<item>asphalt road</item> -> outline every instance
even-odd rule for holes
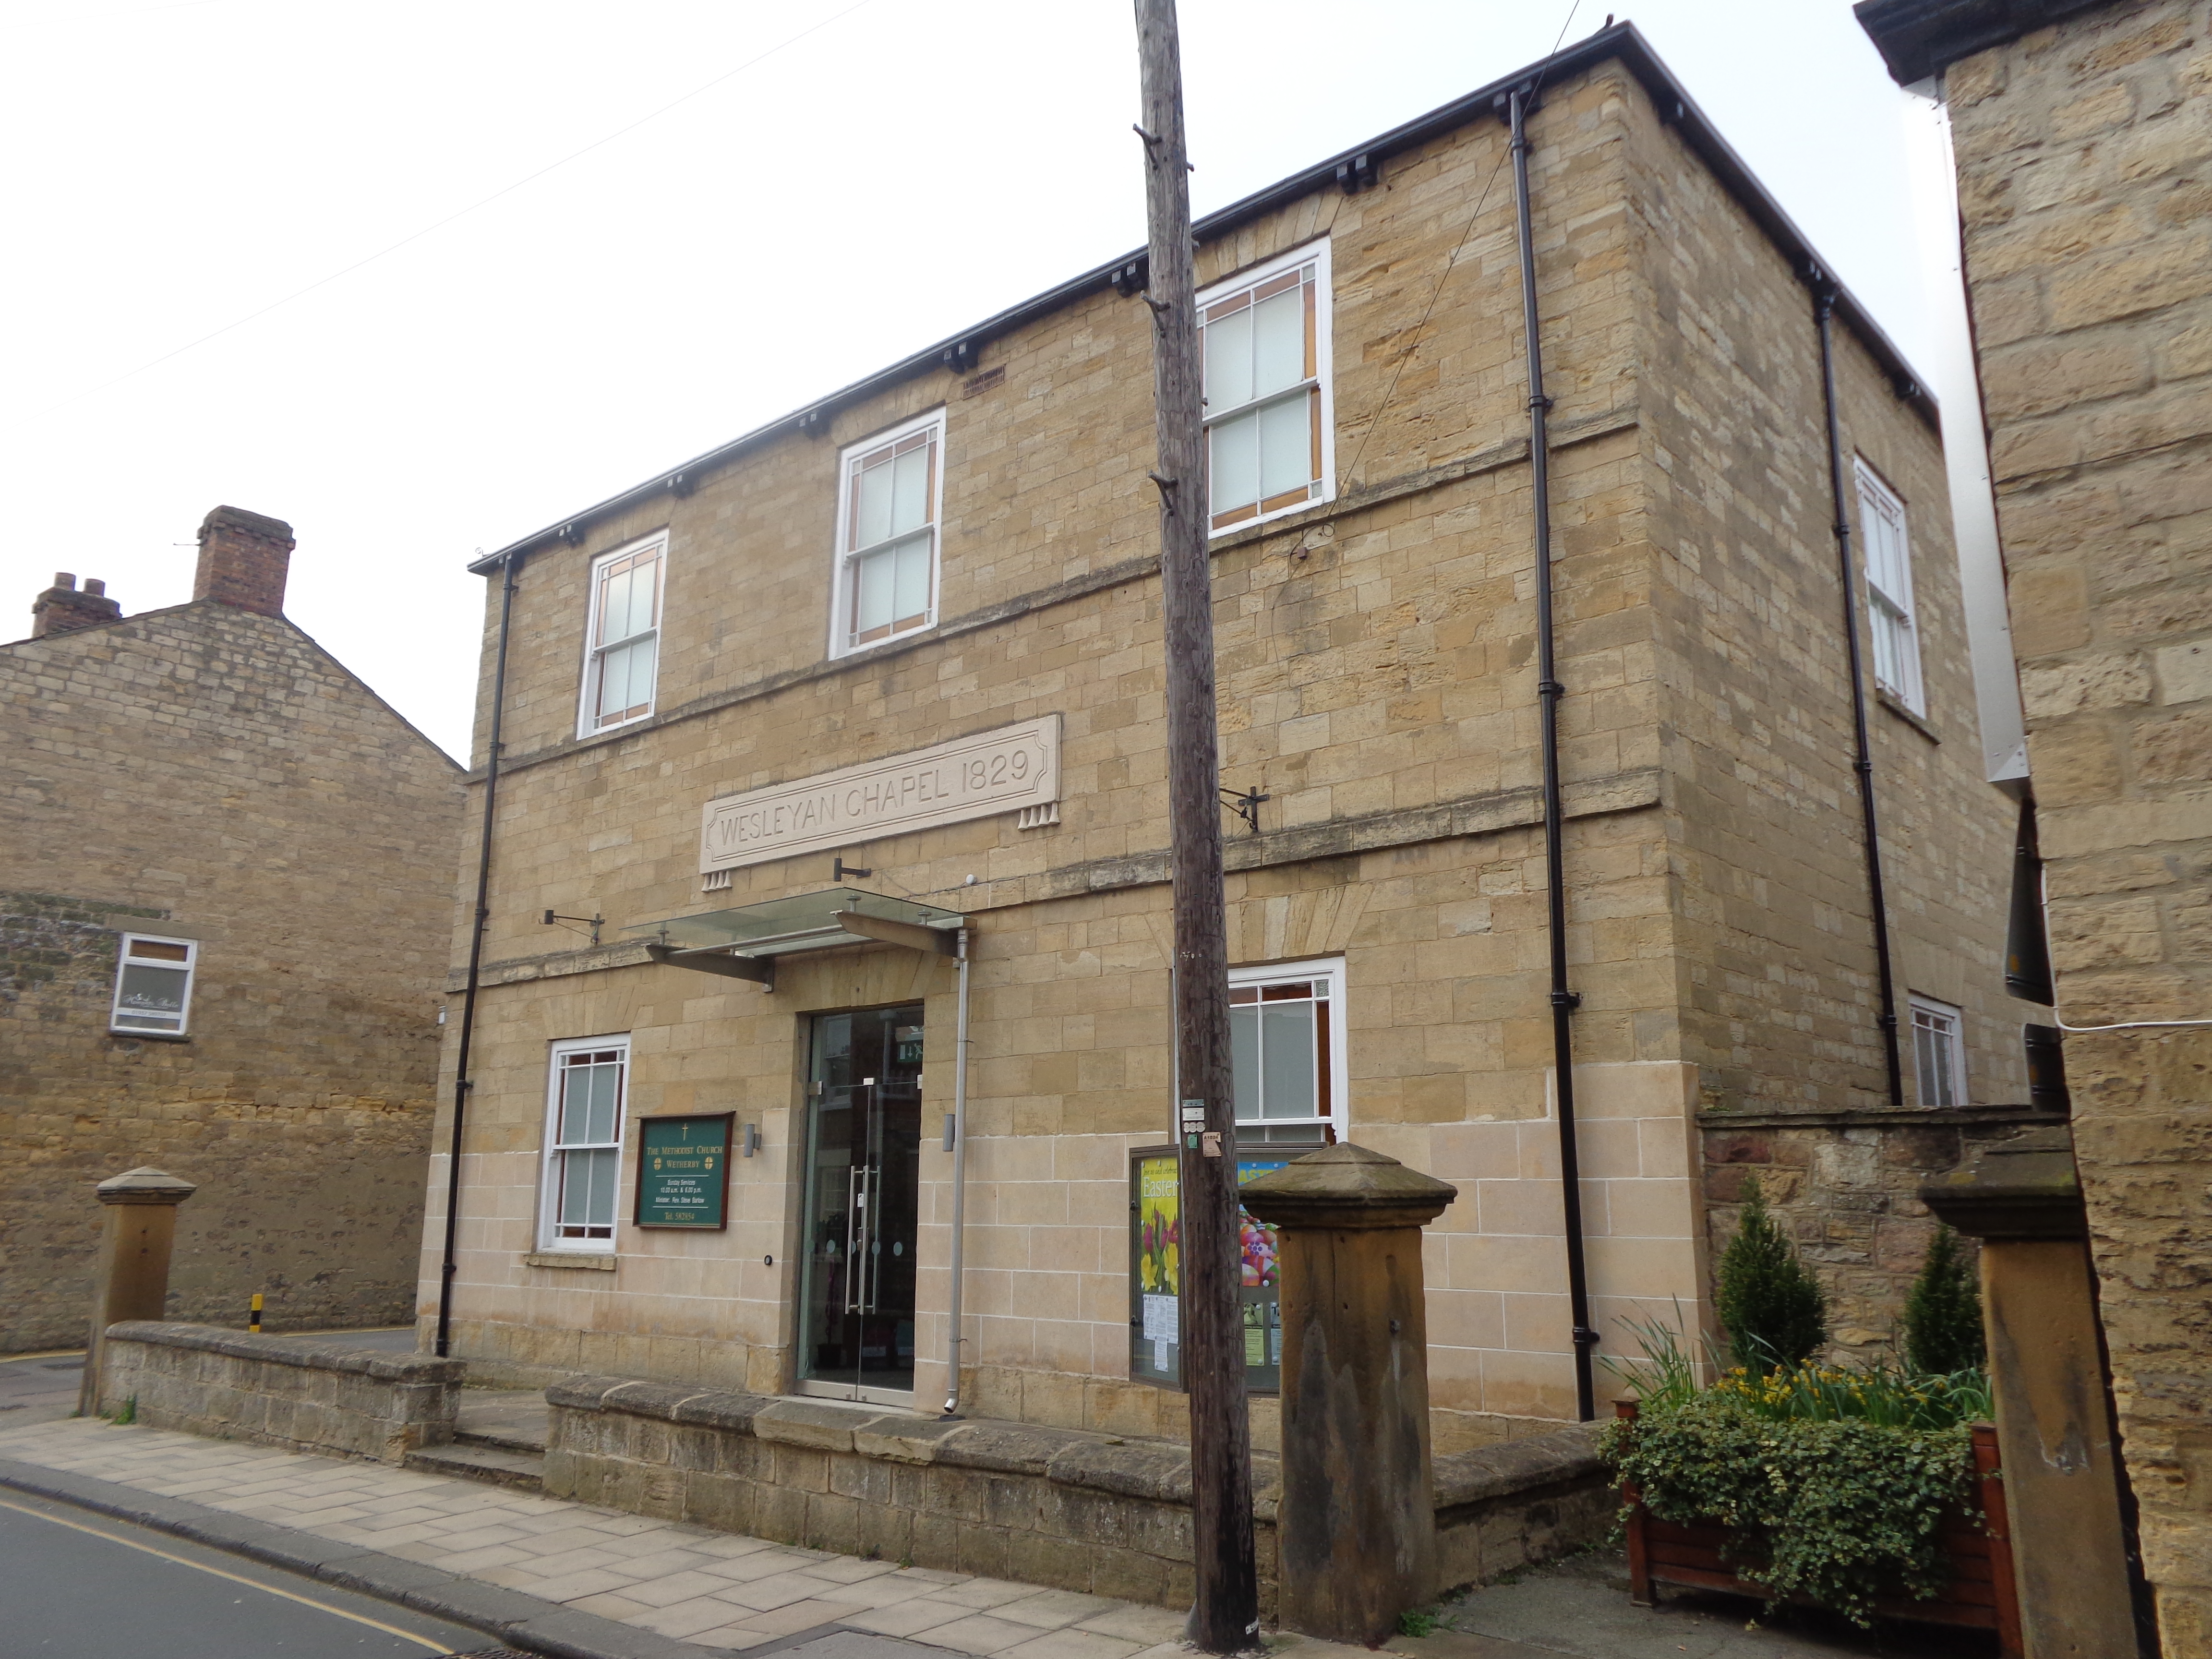
[[[498,1649],[489,1636],[160,1533],[25,1494],[0,1489],[0,1653],[7,1659],[112,1659],[122,1653],[173,1659],[410,1659]]]

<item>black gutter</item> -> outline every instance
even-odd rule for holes
[[[449,1355],[452,1288],[457,1271],[457,1234],[465,1119],[469,1094],[473,1086],[469,1070],[485,932],[489,916],[488,896],[501,753],[505,681],[514,599],[521,556],[512,551],[505,556],[484,777],[484,801],[472,930],[457,1054],[437,1326],[434,1352],[439,1358]]]
[[[1808,241],[1675,79],[1633,25],[1625,21],[1206,216],[1193,226],[1200,241],[1213,240],[1326,187],[1361,190],[1378,179],[1382,162],[1479,120],[1492,118],[1513,88],[1620,60],[1644,88],[1666,123],[1673,128],[1796,269],[1820,262]],[[1145,254],[1140,248],[1081,275],[823,398],[469,564],[471,574],[489,574],[509,556],[557,542],[581,543],[592,520],[665,493],[690,492],[702,475],[778,436],[823,433],[835,411],[925,374],[972,369],[984,344],[1107,289],[1133,295],[1144,285]],[[1851,295],[1837,286],[1835,308],[1905,398],[1931,427],[1938,425],[1936,404],[1896,346]]]
[[[1553,402],[1544,391],[1525,123],[1534,94],[1534,82],[1505,94],[1513,169],[1527,369],[1541,732],[1542,808],[1547,875],[1550,987],[1561,1188],[1578,1419],[1586,1422],[1595,1417],[1592,1352],[1600,1339],[1590,1321],[1573,1086],[1571,1016],[1582,999],[1568,988],[1565,902],[1558,707],[1565,689],[1557,678],[1551,519],[1549,501],[1547,416]]]
[[[1832,327],[1837,290],[1823,271],[1814,266],[1805,275],[1812,289],[1819,339],[1835,540],[1838,551],[1855,743],[1854,764],[1859,792],[1881,1009],[1878,1021],[1885,1042],[1887,1092],[1892,1107],[1904,1106],[1899,1027],[1865,693],[1855,562],[1844,477],[1844,461],[1838,416]]]

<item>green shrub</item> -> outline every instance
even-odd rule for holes
[[[1739,1230],[1725,1250],[1717,1276],[1717,1310],[1738,1364],[1761,1371],[1796,1367],[1826,1344],[1828,1332],[1826,1294],[1798,1259],[1795,1249],[1770,1215],[1756,1178],[1749,1182]]]
[[[1968,1428],[1900,1428],[1862,1419],[1808,1420],[1763,1415],[1738,1391],[1717,1387],[1673,1407],[1607,1424],[1600,1443],[1620,1480],[1633,1485],[1650,1514],[1675,1522],[1713,1521],[1735,1529],[1728,1553],[1732,1569],[1778,1599],[1801,1594],[1868,1625],[1877,1597],[1899,1589],[1925,1599],[1940,1592],[1948,1577],[1938,1535],[1943,1515],[1967,1497],[1972,1464]]]
[[[1957,1235],[1948,1226],[1939,1226],[1909,1297],[1905,1311],[1905,1357],[1916,1371],[1947,1375],[1982,1364],[1986,1352],[1978,1284],[1974,1268],[1960,1249]]]

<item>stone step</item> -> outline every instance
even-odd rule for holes
[[[526,1452],[491,1446],[456,1443],[413,1450],[404,1458],[404,1468],[491,1483],[535,1492],[542,1490],[544,1459],[542,1452]]]
[[[526,1430],[464,1428],[457,1431],[451,1444],[515,1452],[529,1455],[541,1455],[547,1449],[543,1436],[534,1437]]]

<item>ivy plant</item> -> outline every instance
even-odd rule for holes
[[[1949,1577],[1938,1536],[1944,1515],[1967,1498],[1972,1468],[1970,1431],[1963,1422],[1938,1428],[1907,1427],[1852,1418],[1822,1420],[1765,1415],[1736,1389],[1703,1390],[1640,1416],[1607,1425],[1601,1447],[1621,1481],[1634,1486],[1650,1514],[1675,1522],[1716,1521],[1734,1532],[1727,1554],[1735,1571],[1778,1600],[1801,1595],[1868,1626],[1877,1597],[1904,1592],[1923,1599],[1938,1594]]]

